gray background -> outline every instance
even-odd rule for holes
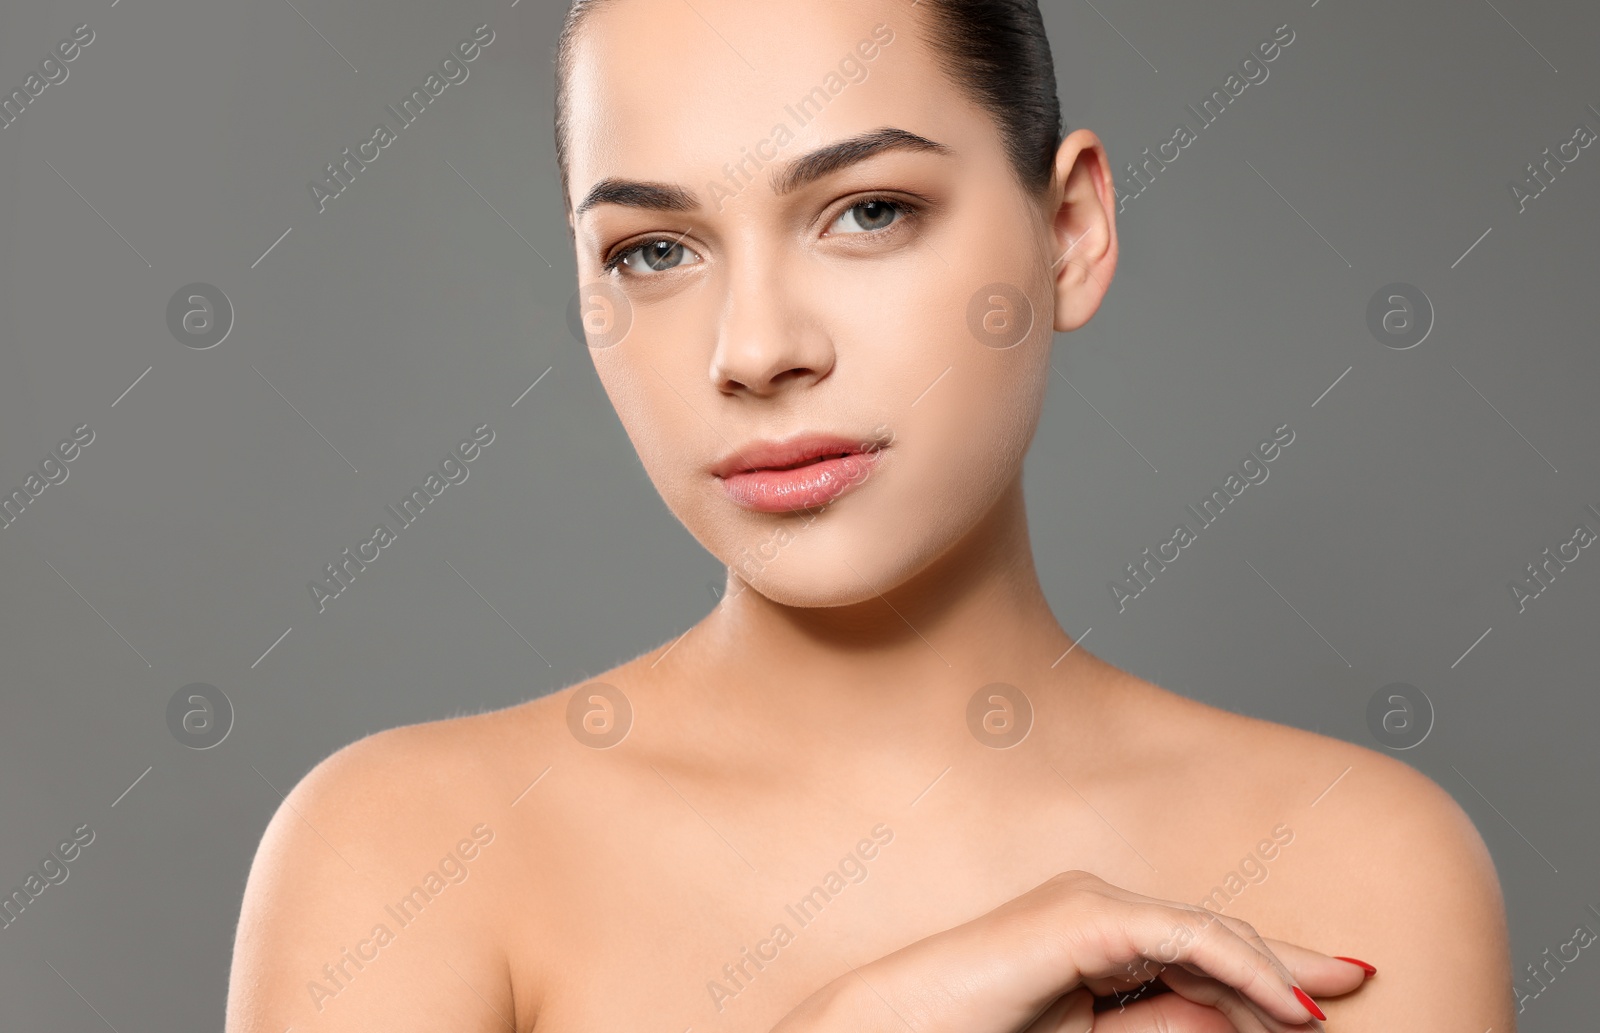
[[[709,608],[723,569],[669,515],[641,468],[564,314],[575,284],[552,155],[550,54],[561,6],[544,0],[451,3],[8,0],[0,9],[0,91],[17,89],[57,42],[87,21],[96,39],[1,137],[0,488],[9,491],[85,421],[96,439],[0,538],[0,888],[15,885],[76,825],[97,831],[70,874],[0,934],[0,1004],[6,1029],[204,1030],[220,1028],[234,923],[250,857],[282,791],[338,746],[385,727],[511,704],[573,682],[676,636]],[[1519,215],[1507,183],[1582,122],[1600,132],[1600,8],[1570,1],[1046,2],[1068,128],[1095,128],[1118,165],[1159,142],[1280,23],[1296,40],[1119,218],[1122,262],[1106,305],[1086,329],[1056,340],[1056,376],[1026,474],[1043,583],[1063,624],[1108,660],[1197,699],[1372,746],[1367,701],[1392,681],[1422,689],[1437,711],[1430,736],[1401,755],[1460,799],[1492,848],[1507,894],[1517,969],[1598,918],[1596,633],[1600,552],[1590,549],[1520,614],[1507,585],[1600,505],[1595,316],[1600,148],[1590,147]],[[1288,421],[1296,442],[1144,595],[1119,614],[1106,583],[1157,541],[1262,438]],[[305,585],[483,422],[497,440],[347,592],[317,613]],[[319,215],[306,185],[484,21],[498,34],[469,71]],[[219,285],[237,308],[229,338],[207,351],[185,346],[166,326],[168,298],[194,280]],[[193,681],[219,686],[236,708],[230,736],[211,750],[187,749],[166,726],[167,700]],[[1521,1016],[1523,1030],[1570,1030],[1600,1005],[1600,959],[1590,950]],[[1394,280],[1426,291],[1437,321],[1421,346],[1396,351],[1368,331],[1367,301]]]

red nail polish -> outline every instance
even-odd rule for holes
[[[1292,988],[1297,998],[1307,1009],[1314,1017],[1320,1020],[1325,1020],[1326,1016],[1313,1000],[1298,986],[1293,986]]]
[[[1364,970],[1365,974],[1369,977],[1375,974],[1376,970],[1375,966],[1361,960],[1349,957],[1341,956],[1333,956],[1338,960],[1342,960],[1360,967]]]

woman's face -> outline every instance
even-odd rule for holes
[[[993,118],[944,79],[911,4],[873,0],[822,0],[782,5],[723,0],[613,0],[590,14],[575,45],[568,87],[570,185],[581,299],[595,369],[647,471],[669,508],[704,546],[766,597],[794,606],[843,605],[872,598],[911,578],[970,531],[1020,471],[1044,398],[1058,297],[1074,261],[1051,264],[1079,235],[1073,224],[1031,200],[1015,179]],[[795,458],[762,447],[817,435],[832,439],[810,450],[858,454],[785,473],[735,473]],[[1085,287],[1103,291],[1111,270],[1100,267]]]

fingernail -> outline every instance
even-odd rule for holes
[[[1376,970],[1375,966],[1361,960],[1349,957],[1341,956],[1333,956],[1338,960],[1342,960],[1360,967],[1364,970],[1365,974],[1369,977],[1375,974]]]
[[[1292,986],[1295,995],[1302,1005],[1316,1018],[1320,1020],[1325,1020],[1326,1016],[1313,1000],[1298,986]]]

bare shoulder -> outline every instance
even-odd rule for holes
[[[1333,737],[1214,708],[1143,682],[1128,687],[1135,712],[1144,712],[1153,738],[1183,751],[1185,772],[1236,838],[1234,853],[1254,860],[1230,872],[1237,898],[1223,912],[1252,921],[1265,935],[1336,955],[1358,957],[1378,967],[1379,974],[1358,992],[1323,1004],[1332,1022],[1349,1029],[1407,1028],[1412,1030],[1515,1029],[1504,901],[1494,863],[1477,827],[1450,791],[1399,757]],[[1251,848],[1254,835],[1277,829],[1270,858]]]
[[[1142,747],[1170,759],[1174,768],[1208,792],[1242,792],[1245,785],[1260,785],[1262,790],[1244,794],[1253,800],[1269,799],[1286,810],[1316,812],[1318,822],[1350,822],[1359,827],[1341,829],[1361,844],[1384,845],[1383,838],[1408,828],[1405,840],[1412,851],[1424,845],[1422,841],[1467,848],[1477,861],[1489,860],[1473,824],[1451,794],[1431,778],[1396,756],[1339,738],[1207,705],[1127,674],[1115,691],[1127,704],[1120,719],[1129,738],[1137,737]]]
[[[318,818],[348,840],[357,864],[388,858],[414,841],[430,846],[470,817],[482,820],[488,813],[513,802],[507,791],[523,788],[552,755],[569,750],[573,741],[567,718],[569,697],[583,686],[616,675],[620,668],[508,707],[380,730],[346,745],[319,762],[294,785],[271,822],[263,841],[263,851],[310,845],[304,838]]]
[[[246,884],[232,959],[227,1024],[229,1033],[316,1025],[333,1030],[430,1026],[465,1030],[527,1028],[532,1003],[527,986],[511,986],[503,921],[522,882],[517,856],[530,833],[516,800],[560,745],[562,691],[514,707],[388,729],[348,744],[317,764],[287,791],[262,836]]]
[[[412,841],[432,845],[442,833],[481,811],[505,788],[519,752],[537,753],[543,715],[550,710],[547,696],[514,707],[396,727],[372,733],[341,748],[317,764],[294,785],[268,827],[262,848],[300,845],[303,835],[319,818],[349,844],[356,867],[388,857]]]
[[[569,687],[505,708],[396,727],[372,733],[341,748],[318,763],[289,790],[265,831],[253,869],[273,869],[286,865],[335,873],[380,871],[431,856],[461,838],[460,833],[506,813],[541,768],[573,744],[565,719],[567,699],[577,686]]]

